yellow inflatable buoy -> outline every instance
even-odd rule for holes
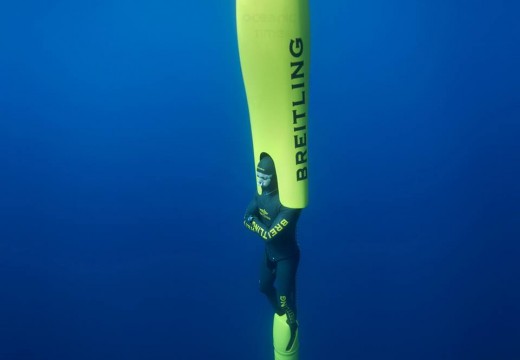
[[[310,47],[309,13],[307,0],[236,0],[236,9],[237,31],[241,66],[248,104],[254,151],[254,167],[258,162],[262,153],[267,153],[273,158],[276,167],[280,200],[283,205],[290,208],[305,208],[308,202],[308,122]]]

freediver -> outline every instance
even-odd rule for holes
[[[265,294],[276,312],[280,316],[286,315],[291,332],[291,336],[286,350],[290,349],[294,342],[298,325],[296,307],[296,275],[300,257],[300,250],[296,238],[296,226],[301,210],[288,208],[282,205],[279,198],[278,188],[275,165],[273,159],[268,155],[263,153],[256,169],[257,182],[261,189],[261,194],[256,194],[248,206],[244,216],[244,225],[250,230],[256,233],[264,240],[265,250],[261,261],[259,287],[261,292]]]

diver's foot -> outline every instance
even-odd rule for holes
[[[293,321],[291,322],[287,321],[288,325],[289,325],[291,334],[289,342],[286,348],[286,351],[289,351],[292,347],[296,338],[297,330],[299,325],[297,321]]]

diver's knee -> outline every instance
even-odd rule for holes
[[[259,291],[267,295],[273,293],[275,290],[273,285],[268,283],[264,283],[260,281],[259,284]]]

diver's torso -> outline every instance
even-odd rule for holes
[[[273,225],[273,221],[279,213],[281,205],[279,198],[278,191],[277,193],[266,195],[267,194],[257,195],[257,201],[259,216],[260,220],[267,226],[270,227]]]
[[[271,261],[276,261],[299,255],[299,248],[296,239],[296,221],[299,215],[296,215],[294,219],[289,222],[285,229],[270,241],[265,242],[266,248],[266,254]],[[280,203],[278,191],[274,192],[276,193],[257,195],[257,202],[259,217],[262,222],[269,228],[274,225],[274,221],[284,206]],[[299,214],[299,210],[290,210],[295,211]]]

